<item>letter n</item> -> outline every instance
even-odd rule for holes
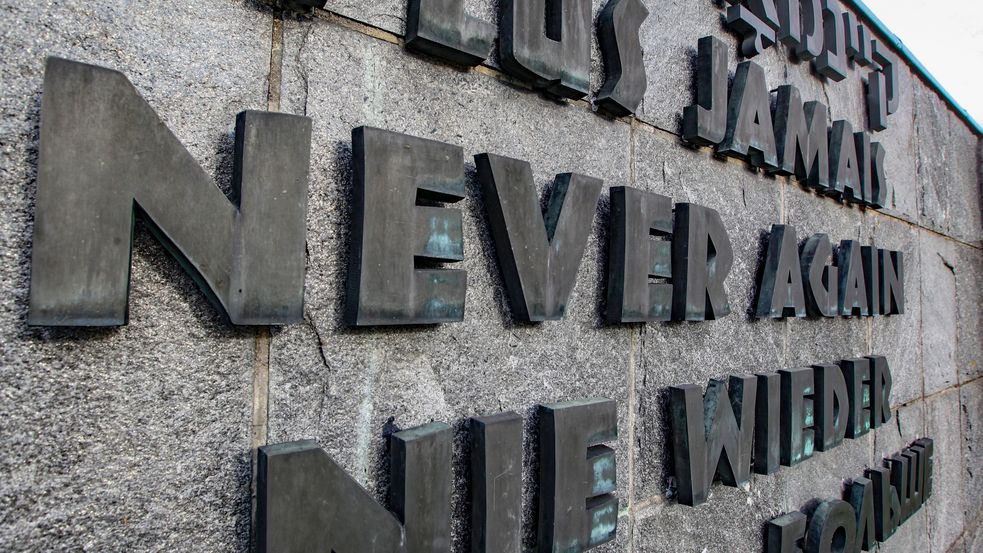
[[[223,309],[233,324],[285,324],[302,320],[307,194],[311,125],[308,118],[247,110],[237,116],[233,184],[235,202],[229,201],[123,74],[105,68],[49,57],[45,74],[28,324],[52,326],[111,326],[126,324],[134,216],[139,212],[168,250],[175,255],[209,297]]]

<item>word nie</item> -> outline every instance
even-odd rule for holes
[[[838,446],[845,438],[855,439],[891,420],[890,398],[892,379],[886,357],[869,356],[833,364],[781,370],[767,374],[732,376],[727,381],[711,380],[704,395],[700,386],[689,384],[669,388],[669,408],[678,502],[695,507],[707,501],[710,485],[717,477],[725,485],[736,487],[748,484],[752,469],[756,474],[769,475],[778,471],[781,466],[794,466],[812,457],[815,450],[826,452]]]
[[[796,238],[795,228],[790,225],[773,225],[758,291],[758,298],[755,315],[760,318],[859,316],[904,314],[904,292],[903,253],[864,246],[853,240],[842,240],[835,256],[828,235],[818,234],[805,241],[800,250]],[[838,266],[831,265],[834,258]]]
[[[258,549],[261,553],[313,551],[348,553],[448,553],[451,545],[451,503],[454,430],[444,423],[436,422],[390,435],[391,512],[377,502],[314,442],[300,441],[259,448],[257,501]],[[543,405],[538,407],[539,443],[539,493],[537,549],[540,553],[581,552],[615,539],[618,521],[618,500],[613,494],[616,490],[616,462],[614,449],[600,444],[617,439],[617,409],[614,400],[594,399]],[[523,418],[512,412],[470,419],[471,550],[478,552],[504,552],[521,550]]]
[[[754,62],[739,63],[729,96],[726,46],[717,38],[705,37],[699,40],[697,67],[697,102],[684,109],[683,139],[695,145],[716,146],[719,153],[747,161],[751,165],[780,175],[793,175],[821,193],[854,203],[883,208],[888,198],[888,186],[884,172],[885,149],[865,132],[854,133],[850,121],[834,121],[831,128],[827,127],[828,109],[822,103],[814,101],[803,103],[799,92],[792,84],[778,87],[774,118],[771,109],[771,97],[763,68]]]
[[[803,512],[793,512],[774,519],[768,523],[766,533],[766,549],[768,553],[795,553],[803,550],[808,553],[823,553],[835,551],[850,552],[871,551],[876,543],[885,541],[932,496],[932,485],[934,442],[929,438],[921,438],[903,451],[884,460],[884,466],[867,469],[864,477],[857,477],[846,487],[847,500],[831,499],[820,503],[809,518]]]
[[[726,25],[742,37],[741,52],[746,57],[754,57],[778,42],[785,44],[799,60],[811,61],[819,74],[835,82],[843,81],[847,75],[847,65],[851,62],[872,69],[867,81],[868,128],[873,132],[887,129],[887,116],[896,112],[899,106],[899,78],[898,61],[886,44],[874,38],[866,25],[859,23],[853,12],[843,11],[836,0],[727,0]]]

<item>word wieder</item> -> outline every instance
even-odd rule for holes
[[[883,460],[883,466],[866,469],[864,477],[857,477],[845,488],[846,499],[831,499],[821,502],[809,518],[805,513],[796,511],[773,519],[768,523],[766,533],[766,553],[828,552],[837,551],[848,552],[871,551],[877,543],[888,540],[932,495],[932,486],[934,443],[931,438],[920,438],[901,452]]]
[[[732,376],[727,380],[711,380],[705,394],[701,386],[691,384],[669,387],[670,423],[678,502],[685,505],[697,506],[707,501],[711,483],[718,478],[725,485],[736,487],[749,483],[751,472],[763,475],[775,474],[782,466],[795,466],[812,457],[815,451],[826,452],[838,446],[845,439],[855,439],[891,420],[890,396],[893,382],[886,358],[882,356],[869,356],[864,358],[848,359],[836,364],[823,364],[762,374]]]
[[[867,132],[854,132],[850,121],[838,120],[828,127],[828,108],[817,100],[803,103],[800,92],[792,85],[779,86],[773,115],[770,89],[766,83],[764,68],[750,61],[740,63],[728,96],[727,50],[723,42],[714,37],[703,37],[698,44],[696,103],[684,109],[683,140],[699,146],[716,146],[719,153],[747,161],[751,165],[776,174],[793,175],[820,193],[848,202],[879,208],[885,207],[888,196],[888,186],[884,169],[886,151],[880,143],[872,142]]]
[[[259,552],[334,551],[341,553],[447,553],[451,546],[451,509],[454,430],[446,424],[437,422],[392,434],[389,438],[391,480],[390,509],[380,504],[311,440],[266,446],[259,449],[257,481],[257,544]],[[538,492],[537,551],[541,553],[581,552],[615,539],[618,523],[617,470],[614,450],[602,444],[617,439],[617,410],[614,400],[590,399],[538,406]],[[512,411],[495,415],[469,419],[470,461],[471,551],[490,553],[521,551],[523,418]]]

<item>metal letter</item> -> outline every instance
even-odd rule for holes
[[[725,485],[739,486],[749,482],[755,422],[756,378],[749,376],[731,376],[730,385],[720,380],[711,380],[701,402],[701,387],[693,385],[670,387],[670,408],[676,478],[678,485],[678,501],[683,505],[696,506],[706,502],[711,482],[717,475]]]
[[[870,316],[874,316],[879,315],[881,299],[881,294],[879,289],[881,280],[879,273],[878,248],[869,246],[861,246],[861,255],[864,275],[866,300],[868,307]]]
[[[870,205],[873,195],[871,145],[870,135],[866,132],[862,131],[854,133],[854,139],[857,157],[858,168],[858,172],[860,179],[859,201],[866,205]]]
[[[590,0],[501,0],[500,5],[499,47],[501,67],[511,74],[551,93],[571,99],[580,99],[589,92],[592,20],[592,6]]]
[[[801,20],[801,40],[795,51],[799,59],[807,61],[816,58],[824,52],[824,43],[823,0],[800,0]]]
[[[748,7],[739,4],[728,6],[726,17],[726,25],[742,37],[741,52],[746,57],[754,57],[776,43],[776,29],[760,15],[755,13]],[[768,6],[771,20],[777,28],[777,12],[773,0],[756,0],[759,6]]]
[[[802,275],[795,229],[792,225],[772,225],[771,232],[759,289],[756,316],[762,318],[806,317],[806,310]]]
[[[880,65],[882,71],[886,78],[886,111],[888,115],[893,114],[900,108],[900,91],[898,63],[897,59],[891,51],[886,43],[876,40],[872,42],[872,57],[875,62]]]
[[[799,545],[805,536],[807,524],[807,516],[797,511],[776,518],[768,522],[766,532],[767,538],[766,553],[801,553]]]
[[[856,18],[852,12],[846,11],[844,14],[844,23],[847,29],[847,36],[846,52],[848,57],[853,60],[859,65],[863,67],[867,67],[873,64],[872,53],[872,36],[870,30],[864,25],[858,23]],[[851,27],[854,31],[850,31]]]
[[[437,422],[396,433],[390,437],[392,486],[391,491],[393,512],[405,527],[406,553],[446,553],[450,551],[451,493],[452,484],[450,471],[453,445],[453,433],[449,426],[443,423]]]
[[[849,552],[854,551],[856,536],[856,515],[850,504],[840,499],[832,499],[823,502],[817,507],[811,518],[805,542],[805,552],[810,553],[832,553],[834,549],[834,539],[843,541],[841,547],[838,542],[834,551],[841,552]]]
[[[250,325],[290,324],[303,319],[304,253],[311,124],[310,118],[248,110],[237,115],[233,175],[234,202],[230,202],[121,72],[53,57],[47,59],[45,72],[28,324],[50,326],[113,326],[127,323],[131,248],[135,213],[140,213],[158,239],[177,257],[210,299],[222,308],[233,324]]]
[[[728,79],[728,57],[726,45],[716,37],[709,36],[699,39],[696,71],[697,103],[684,108],[683,127],[683,139],[688,142],[700,145],[717,145],[725,139],[727,128]]]
[[[799,91],[793,85],[783,85],[778,88],[774,134],[777,144],[777,173],[792,175],[814,187],[825,191],[829,186],[829,158],[827,112],[826,106],[818,102],[809,102],[803,105]]]
[[[819,73],[836,82],[840,82],[846,78],[847,60],[845,49],[844,24],[843,13],[839,5],[839,0],[823,0],[823,10],[824,46],[822,54],[815,61],[816,68]]]
[[[879,272],[881,280],[879,301],[881,306],[881,313],[886,315],[903,314],[905,301],[904,282],[904,253],[899,251],[877,250]]]
[[[774,168],[778,166],[775,132],[771,117],[770,98],[763,68],[754,62],[742,62],[738,67],[728,105],[727,120],[727,132],[724,140],[717,149],[720,153],[747,160],[751,165],[767,168]]]
[[[755,408],[753,469],[755,473],[767,475],[778,472],[780,465],[781,376],[776,373],[756,374],[757,384],[756,409]]]
[[[890,398],[893,384],[893,380],[886,357],[880,356],[867,356],[871,363],[871,377],[872,381],[871,400],[872,427],[876,428],[891,420],[892,416]]]
[[[861,248],[858,242],[851,240],[842,240],[837,252],[839,277],[839,300],[838,307],[840,316],[869,316],[869,311],[866,296],[866,286],[863,271],[863,267],[861,255]]]
[[[616,116],[626,116],[635,113],[644,96],[647,86],[647,78],[643,61],[643,52],[639,38],[639,29],[649,13],[640,0],[610,0],[598,18],[598,39],[603,57],[606,76],[604,84],[598,93],[595,102],[601,109]]]
[[[462,211],[455,209],[417,205],[418,199],[454,203],[464,198],[463,154],[461,147],[369,127],[360,127],[353,130],[354,214],[346,310],[349,323],[357,326],[374,325],[431,324],[463,320],[467,271],[446,269],[414,269],[416,260],[459,261],[463,259]]]
[[[872,132],[884,131],[887,127],[887,103],[886,78],[883,72],[875,71],[869,74],[867,81],[867,97],[868,127]]]
[[[829,193],[840,196],[844,201],[859,203],[863,202],[863,185],[852,125],[847,121],[841,120],[833,122],[830,141],[830,186]]]
[[[884,169],[886,151],[880,143],[874,142],[871,145],[871,182],[872,196],[870,202],[873,207],[878,208],[882,208],[886,206],[888,190],[888,184],[885,176]]]
[[[872,415],[871,411],[872,391],[871,369],[869,360],[864,358],[842,360],[840,364],[847,387],[847,394],[849,405],[846,433],[846,438],[855,439],[868,433],[871,428]]]
[[[778,40],[793,50],[797,48],[801,42],[802,29],[800,11],[800,0],[777,0],[777,8],[780,24],[776,36]]]
[[[258,453],[257,478],[257,549],[259,553],[305,553],[313,551],[333,551],[337,553],[405,553],[403,528],[393,515],[377,502],[313,441],[299,441],[260,447]]]
[[[406,27],[406,47],[411,50],[444,59],[453,63],[471,67],[480,64],[487,58],[492,46],[496,31],[494,25],[472,16],[466,14],[464,0],[409,0]]]
[[[814,383],[814,372],[812,368],[779,369],[781,380],[781,464],[785,466],[794,466],[811,457],[815,448],[815,415],[813,407]]]
[[[539,553],[560,553],[570,551],[583,551],[615,539],[617,527],[618,499],[612,494],[616,489],[616,470],[614,450],[599,444],[617,439],[617,402],[605,399],[594,399],[539,406],[540,456]]]
[[[523,420],[521,416],[512,411],[495,415],[472,418],[470,422],[472,447],[471,454],[472,520],[471,535],[472,553],[518,553],[521,549]]]
[[[728,235],[718,212],[710,208],[688,203],[677,203],[676,208],[672,246],[673,299],[673,319],[691,321],[714,320],[730,314],[730,307],[724,287],[724,282],[733,264],[733,252]]]
[[[474,156],[492,236],[511,307],[516,318],[527,321],[559,320],[564,316],[567,300],[574,284],[592,226],[602,185],[602,180],[570,173],[557,175],[546,212],[541,212],[530,166],[527,162],[487,153]]]
[[[811,317],[832,317],[838,314],[839,282],[839,275],[838,268],[832,265],[833,249],[827,234],[816,234],[808,239],[802,246],[801,257],[802,276],[804,285],[807,314]]]
[[[849,498],[856,517],[856,527],[855,550],[870,551],[875,545],[876,541],[875,530],[876,526],[873,487],[872,481],[866,478],[858,477],[849,485]]]
[[[923,501],[928,500],[932,494],[933,475],[934,463],[933,459],[934,455],[934,441],[929,438],[922,438],[915,441],[916,445],[924,449],[925,453],[925,470],[922,476],[922,485]]]
[[[611,201],[609,267],[609,275],[607,299],[607,321],[613,323],[627,323],[671,320],[673,287],[671,283],[650,283],[650,277],[666,279],[672,278],[671,251],[671,241],[649,239],[652,234],[669,235],[672,231],[672,204],[670,198],[628,187],[615,187],[610,190]]]
[[[913,503],[910,488],[912,467],[910,457],[899,453],[886,460],[890,469],[891,475],[891,485],[897,492],[900,504],[900,517],[898,525],[902,524],[911,516]]]
[[[815,409],[816,435],[815,444],[818,451],[828,451],[839,445],[843,440],[848,430],[848,410],[849,404],[847,384],[842,371],[838,365],[814,365],[815,395],[814,405]]]
[[[901,508],[897,490],[890,483],[891,470],[881,467],[876,467],[866,470],[866,477],[871,480],[873,484],[874,507],[875,513],[875,534],[877,541],[884,542],[894,534],[900,522]]]

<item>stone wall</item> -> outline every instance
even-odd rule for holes
[[[720,8],[711,0],[644,0],[651,14],[641,29],[649,88],[638,118],[613,120],[593,113],[589,102],[556,102],[500,73],[494,60],[469,72],[403,50],[405,0],[328,0],[326,8],[300,19],[252,1],[0,0],[0,198],[0,445],[0,551],[249,551],[251,534],[252,457],[256,446],[311,437],[379,499],[385,500],[384,432],[440,420],[462,429],[467,417],[511,409],[529,416],[535,404],[605,395],[619,402],[618,540],[599,551],[756,551],[762,549],[764,521],[816,499],[839,496],[843,482],[922,435],[936,439],[935,495],[881,550],[982,552],[983,422],[981,140],[908,66],[901,66],[901,107],[876,139],[887,147],[886,173],[893,187],[889,208],[877,213],[816,196],[793,181],[747,170],[746,164],[687,147],[679,139],[682,109],[692,102],[692,62],[698,38],[712,34],[727,42],[736,69],[737,40],[721,24]],[[101,330],[36,329],[25,326],[44,58],[51,54],[122,70],[221,187],[230,186],[234,114],[247,108],[307,115],[314,123],[308,221],[305,323],[281,328],[236,328],[226,324],[172,257],[139,224],[135,238],[128,326]],[[515,323],[509,313],[470,156],[486,151],[529,161],[541,191],[560,172],[577,172],[605,179],[605,187],[627,185],[712,207],[721,213],[735,249],[735,265],[726,283],[734,314],[716,322],[609,326],[602,322],[608,217],[605,191],[565,320],[534,325]],[[709,503],[694,509],[669,500],[665,391],[672,385],[872,354],[886,355],[894,374],[893,423],[771,477],[754,476],[747,490],[714,485]],[[352,329],[341,323],[350,219],[351,129],[369,125],[463,146],[468,176],[464,215],[467,306],[464,322],[423,328]],[[801,237],[818,232],[905,252],[906,313],[902,316],[855,319],[760,321],[749,318],[762,239],[773,223],[795,224]],[[755,58],[767,71],[769,85],[796,84],[804,99],[827,102],[832,118],[865,122],[863,86],[857,68],[840,84],[825,84],[778,47]],[[463,456],[457,455],[457,511],[467,513]],[[494,21],[493,0],[466,0],[470,13]],[[467,517],[455,518],[455,551],[466,551]],[[603,73],[595,39],[593,90],[599,89]],[[532,509],[526,508],[527,545],[531,545]]]

